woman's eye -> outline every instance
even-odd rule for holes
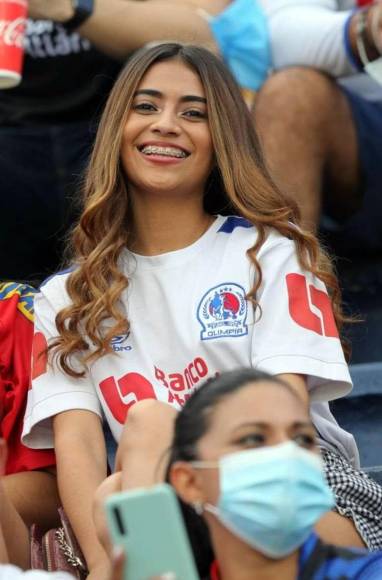
[[[196,109],[191,109],[184,112],[183,115],[190,118],[203,119],[207,118],[207,114],[203,111]]]
[[[315,437],[313,435],[309,434],[299,434],[295,436],[294,436],[293,440],[299,445],[303,447],[310,448],[314,447],[316,443]]]
[[[262,445],[266,444],[265,443],[265,436],[261,434],[255,433],[253,434],[249,434],[240,438],[237,442],[237,444],[243,447],[252,447]]]
[[[133,106],[133,109],[140,112],[149,112],[154,111],[157,109],[156,108],[153,104],[149,103],[141,102],[143,103],[138,103]]]

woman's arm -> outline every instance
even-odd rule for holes
[[[10,561],[24,568],[28,568],[30,563],[29,548],[29,534],[27,528],[7,496],[2,484],[2,479],[5,472],[5,468],[7,452],[5,440],[0,438],[0,564],[9,562]]]
[[[207,21],[197,13],[197,8],[201,6],[207,11],[214,15],[228,5],[228,0],[179,0],[175,3],[171,0],[147,0],[141,3],[134,0],[96,0],[93,14],[78,30],[82,36],[88,39],[101,50],[117,58],[125,58],[128,54],[150,42],[172,40],[202,44],[210,48],[216,48]],[[34,18],[45,18],[60,22],[67,20],[71,15],[71,9],[69,0],[29,0],[30,17]]]
[[[58,484],[63,505],[85,557],[92,578],[102,580],[107,577],[108,569],[108,559],[97,537],[92,514],[92,508],[94,495],[97,488],[106,477],[107,473],[107,461],[105,444],[100,417],[93,412],[78,410],[71,410],[56,415],[53,423],[57,465]]]

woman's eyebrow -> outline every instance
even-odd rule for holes
[[[260,429],[265,430],[272,428],[273,426],[272,422],[267,422],[259,421],[261,422],[253,421],[248,421],[238,425],[233,428],[233,432],[246,428],[256,428]],[[308,421],[297,421],[292,423],[289,427],[292,430],[304,428],[309,428],[314,429],[312,422]]]
[[[152,97],[162,98],[164,94],[160,91],[153,89],[140,89],[135,92],[134,96],[143,95],[154,96]],[[200,102],[204,104],[208,104],[206,98],[196,95],[185,95],[180,98],[181,103],[182,102]]]
[[[245,422],[238,425],[234,427],[233,432],[235,432],[244,428],[254,428],[252,427],[259,428],[265,430],[265,429],[269,429],[270,425],[270,424],[265,422],[261,422],[249,421],[250,422]]]
[[[309,428],[314,429],[314,426],[312,422],[310,421],[297,421],[299,422],[295,422],[290,426],[294,429],[303,428]]]

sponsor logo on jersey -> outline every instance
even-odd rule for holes
[[[195,388],[195,385],[201,380],[206,378],[209,372],[207,363],[202,357],[198,356],[183,368],[177,372],[167,372],[156,366],[154,367],[155,377],[168,391],[168,403],[182,406],[189,397]]]
[[[131,351],[132,347],[128,345],[124,344],[128,339],[130,335],[130,332],[124,334],[113,337],[110,343],[114,352],[121,352],[126,351],[124,352]]]
[[[306,329],[326,337],[338,338],[338,333],[330,299],[326,292],[318,289],[314,286],[307,283],[305,276],[297,273],[291,273],[286,276],[286,281],[288,293],[289,313],[294,322],[300,326]]]
[[[225,283],[214,287],[207,291],[199,303],[197,311],[197,317],[202,327],[200,336],[202,340],[208,340],[229,337],[240,337],[248,334],[248,329],[246,324],[247,310],[247,303],[245,297],[245,291],[240,285],[233,283]]]
[[[115,420],[120,424],[124,424],[128,411],[132,405],[139,401],[146,399],[156,399],[156,395],[151,382],[139,373],[130,372],[117,379],[113,376],[108,377],[99,383],[99,387],[103,397],[107,405]]]

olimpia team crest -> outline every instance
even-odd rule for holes
[[[202,327],[201,336],[201,340],[206,340],[227,337],[239,337],[248,334],[248,329],[246,324],[247,310],[247,303],[245,299],[245,291],[240,285],[233,283],[226,283],[214,287],[205,294],[199,304],[197,312],[197,317]]]

